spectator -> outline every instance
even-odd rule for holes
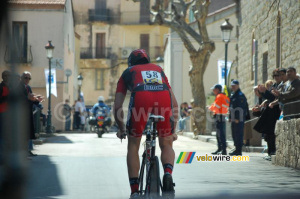
[[[236,80],[232,80],[231,85],[232,93],[230,99],[230,107],[229,122],[231,122],[232,134],[233,139],[235,147],[235,150],[231,153],[228,154],[230,155],[242,155],[243,138],[244,130],[244,124],[245,120],[250,118],[248,105],[247,100],[245,96],[241,91],[239,86],[239,82]]]
[[[277,68],[273,71],[272,75],[275,82],[273,85],[273,88],[277,89],[279,84],[281,83],[280,74],[279,73],[279,69]]]
[[[83,110],[81,101],[82,101],[80,97],[79,97],[75,105],[75,115],[74,113],[75,128],[76,130],[80,129],[81,125],[81,114],[82,110]]]
[[[33,105],[36,104],[36,105],[40,103],[40,101],[42,101],[42,97],[38,95],[38,96],[36,97],[41,98],[41,100],[34,99],[30,99],[26,100],[29,102],[27,103],[28,109],[28,114],[29,130],[30,130],[28,147],[29,147],[28,152],[29,156],[35,156],[37,155],[32,153],[33,147],[33,142],[32,140],[36,139],[35,132],[35,127],[33,117]],[[27,71],[24,71],[21,77],[21,86],[24,86],[28,95],[34,95],[30,86],[29,87],[29,83],[31,79],[31,73]]]
[[[285,91],[287,87],[288,82],[289,84],[288,79],[286,73],[287,72],[285,68],[281,68],[279,71],[279,75],[281,82],[278,86],[277,90]]]
[[[2,72],[2,80],[3,80],[0,85],[0,164],[1,164],[3,160],[2,159],[3,145],[3,135],[2,133],[4,129],[3,129],[4,127],[2,126],[3,122],[3,117],[4,119],[6,112],[7,114],[8,105],[9,87],[8,88],[9,79],[11,74],[10,71],[4,70],[6,71]]]
[[[66,98],[65,103],[63,107],[63,114],[65,117],[65,131],[70,131],[71,125],[71,115],[72,109],[70,105],[69,104],[69,100],[67,99]]]
[[[271,160],[271,155],[275,155],[276,151],[275,140],[275,126],[280,114],[280,110],[278,105],[272,108],[269,107],[269,103],[275,100],[275,96],[269,93],[271,92],[263,85],[259,85],[255,90],[254,89],[255,93],[259,98],[259,104],[255,106],[252,110],[254,116],[260,117],[256,124],[255,123],[254,129],[258,132],[264,134],[264,138],[267,143],[268,147],[268,156],[264,159],[268,160]]]
[[[72,129],[75,130],[76,128],[76,124],[77,120],[74,118],[76,118],[75,114],[76,114],[75,108],[77,101],[78,100],[75,100],[73,105],[72,106],[73,120]]]
[[[265,82],[265,86],[267,90],[271,91],[273,87],[274,83],[273,80],[268,80]]]
[[[217,84],[213,87],[212,87],[214,95],[216,96],[214,103],[209,107],[209,110],[213,112],[214,117],[217,130],[216,135],[218,148],[216,152],[211,153],[214,155],[218,154],[227,155],[226,146],[227,148],[226,142],[226,138],[225,121],[225,117],[228,112],[229,103],[229,99],[226,95],[222,93],[222,86],[218,84]]]
[[[178,124],[179,124],[179,128],[177,132],[179,134],[180,134],[185,130],[186,126],[186,120],[189,119],[190,114],[189,109],[188,103],[186,102],[185,102],[180,105],[180,118]]]
[[[289,67],[287,70],[287,75],[289,82],[286,87],[285,91],[272,90],[274,91],[271,92],[277,97],[278,97],[279,102],[283,103],[284,104],[286,103],[300,100],[300,81],[297,77],[297,73],[295,68],[293,67]]]

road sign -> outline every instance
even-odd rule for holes
[[[64,66],[64,60],[62,59],[54,58],[52,59],[51,60],[51,68],[55,68],[61,70],[63,70]]]

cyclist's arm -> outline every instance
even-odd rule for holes
[[[115,120],[118,125],[119,128],[121,132],[126,132],[126,130],[125,125],[123,121],[124,121],[124,117],[123,104],[126,95],[125,95],[122,93],[116,93],[115,97],[114,106],[114,116]]]
[[[114,117],[117,124],[121,132],[126,132],[126,128],[124,122],[124,117],[123,106],[122,108],[125,99],[127,90],[126,85],[124,81],[123,76],[121,76],[118,82],[115,98],[113,111],[114,113]]]

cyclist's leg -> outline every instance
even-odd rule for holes
[[[148,116],[148,112],[152,110],[148,108],[150,107],[150,103],[145,99],[149,99],[149,93],[144,92],[140,93],[136,93],[132,94],[130,103],[129,108],[129,115],[127,124],[128,136],[128,147],[127,160],[128,172],[131,189],[132,194],[139,191],[139,183],[138,179],[139,175],[139,169],[140,165],[138,153],[142,134],[147,122]]]
[[[138,153],[140,145],[141,137],[136,137],[129,135],[128,138],[128,145],[127,160],[128,172],[129,178],[139,177],[138,176],[140,164],[139,161],[139,155]]]
[[[138,153],[141,139],[141,137],[136,137],[129,135],[128,138],[128,144],[127,161],[128,173],[130,186],[131,190],[131,194],[133,194],[139,191],[139,168],[140,164],[139,157]]]
[[[172,174],[172,171],[174,163],[175,157],[175,153],[173,149],[173,136],[171,133],[171,135],[164,137],[159,137],[159,145],[161,149],[161,158],[162,164],[164,167],[164,171],[169,173]]]

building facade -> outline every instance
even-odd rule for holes
[[[150,19],[150,1],[137,2],[122,0],[115,0],[111,1],[105,0],[90,0],[83,2],[76,0],[74,2],[76,25],[76,30],[81,36],[81,49],[80,72],[84,78],[82,88],[86,105],[92,105],[96,103],[98,96],[104,96],[106,102],[109,103],[113,101],[118,80],[123,71],[127,68],[127,59],[131,51],[135,49],[142,48],[148,52],[152,61],[159,57],[163,57],[164,35],[168,33],[168,28],[154,25],[149,25]]]
[[[13,0],[9,2],[9,17],[7,21],[9,30],[1,32],[0,61],[0,72],[6,69],[10,69],[11,63],[9,52],[11,46],[6,38],[10,35],[17,52],[17,57],[14,61],[17,65],[18,74],[22,74],[25,70],[31,72],[32,78],[30,85],[34,93],[42,94],[45,98],[43,113],[47,115],[48,100],[46,98],[46,82],[44,69],[48,69],[49,66],[46,54],[45,46],[50,39],[55,47],[52,62],[52,68],[56,68],[57,86],[57,97],[52,97],[51,105],[52,109],[52,124],[56,130],[64,130],[64,119],[60,110],[65,99],[69,99],[72,103],[77,95],[77,82],[77,72],[78,58],[76,62],[76,49],[75,40],[78,45],[79,35],[75,36],[73,18],[73,8],[71,0],[63,0],[53,1],[41,0],[39,1],[35,0],[31,1],[27,0]],[[69,78],[68,83],[58,83],[61,82],[66,82],[65,70],[71,70],[72,74]]]
[[[233,71],[238,77],[240,81],[242,90],[244,91],[248,99],[249,104],[252,106],[256,103],[253,91],[253,86],[264,83],[267,79],[272,79],[272,71],[276,68],[287,68],[290,66],[294,66],[299,74],[300,68],[300,11],[299,13],[300,5],[299,0],[280,1],[276,3],[273,1],[241,0],[237,2],[239,10],[238,14],[239,22],[238,61],[237,68]]]

